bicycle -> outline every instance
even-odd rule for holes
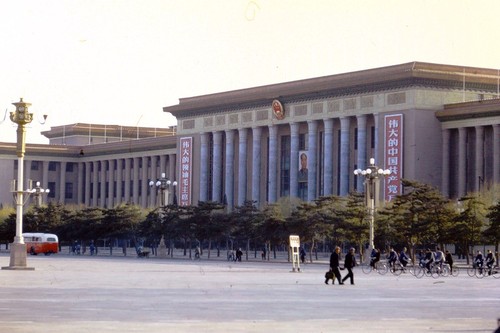
[[[390,270],[392,274],[398,276],[403,273],[405,273],[408,271],[410,271],[408,264],[407,264],[406,268],[398,259],[392,266],[389,270]]]
[[[431,266],[431,275],[433,278],[437,278],[440,276],[441,276],[445,277],[450,275],[449,267],[447,264],[441,263],[435,264],[437,263],[433,263]]]
[[[494,266],[490,267],[487,266],[484,270],[486,271],[485,274],[485,275],[492,276],[497,279],[500,278],[500,268],[498,266],[492,267]]]
[[[379,261],[375,263],[375,267],[369,264],[363,264],[362,266],[362,270],[365,274],[369,274],[370,273],[374,270],[378,272],[379,274],[384,275],[388,272],[388,268],[386,263],[384,262]]]
[[[467,268],[467,272],[470,277],[476,277],[482,279],[486,274],[487,269],[482,266],[475,263],[472,266],[472,267]]]
[[[450,273],[450,276],[456,277],[458,276],[460,271],[459,267],[452,265],[451,267],[449,263],[445,263]]]

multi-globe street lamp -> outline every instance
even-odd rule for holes
[[[356,176],[363,176],[365,179],[364,183],[365,191],[365,204],[368,212],[369,222],[369,252],[374,248],[374,223],[375,213],[378,206],[379,201],[380,185],[380,178],[390,175],[391,171],[387,169],[382,169],[375,165],[375,159],[370,157],[370,165],[365,169],[357,169],[353,171]]]
[[[18,159],[17,160],[17,168],[18,168],[16,185],[13,191],[16,205],[16,232],[14,241],[11,245],[10,256],[10,264],[2,269],[21,270],[33,270],[34,268],[27,267],[27,256],[26,245],[22,236],[23,224],[23,206],[26,200],[23,197],[26,192],[28,196],[30,191],[24,191],[23,188],[23,171],[26,140],[26,125],[32,122],[33,118],[33,113],[29,113],[28,110],[32,103],[25,103],[22,97],[19,102],[12,103],[16,108],[16,112],[10,112],[10,117],[11,121],[17,124],[17,146],[16,151]],[[44,115],[44,119],[46,119],[47,115]]]
[[[38,180],[36,183],[36,187],[30,190],[32,196],[33,195],[35,199],[35,206],[37,207],[41,207],[42,203],[42,195],[50,193],[50,190],[41,188],[40,183]]]
[[[169,198],[171,187],[173,187],[174,195],[174,205],[175,203],[175,189],[177,185],[177,181],[171,181],[167,178],[166,177],[165,173],[162,173],[161,176],[156,182],[152,181],[149,182],[149,185],[151,188],[156,187],[156,188],[160,193],[160,202],[159,206],[166,206],[170,204]]]

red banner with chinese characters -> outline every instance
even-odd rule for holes
[[[398,114],[394,115],[385,115],[385,134],[384,141],[385,153],[384,151],[385,168],[391,171],[390,175],[385,178],[384,185],[384,195],[386,201],[391,201],[396,195],[400,195],[402,192],[401,181],[403,169],[403,114]]]
[[[191,198],[192,176],[192,137],[184,137],[180,139],[180,169],[179,198],[180,198],[179,203],[180,206],[187,206],[191,205]]]

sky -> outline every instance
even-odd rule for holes
[[[164,106],[176,105],[182,98],[355,71],[416,61],[500,69],[500,24],[498,19],[500,1],[494,0],[355,0],[51,0],[12,0],[0,2],[0,122],[7,109],[7,118],[0,126],[0,142],[16,142],[16,125],[10,121],[8,112],[16,110],[12,104],[21,98],[30,103],[34,119],[27,131],[27,143],[49,143],[40,133],[56,126],[77,123],[112,124],[131,126],[162,127],[176,125],[176,119],[162,110]],[[48,115],[47,121],[42,125],[44,114]]]

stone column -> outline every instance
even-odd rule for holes
[[[131,159],[129,158],[125,158],[125,177],[123,186],[125,187],[124,192],[125,196],[124,197],[123,202],[130,202],[130,192],[131,186],[130,188],[131,176]]]
[[[212,193],[212,199],[213,201],[222,203],[221,191],[222,189],[222,132],[213,132],[213,142],[214,140],[213,149],[213,165],[212,170],[213,168],[212,182],[213,186]]]
[[[208,174],[209,164],[208,166],[209,160],[209,133],[201,133],[200,138],[201,143],[200,152],[200,191],[199,200],[203,202],[208,201]]]
[[[86,206],[91,206],[91,180],[92,182],[91,176],[92,178],[91,170],[92,162],[85,162],[85,200],[84,202]]]
[[[139,203],[138,196],[139,198],[139,158],[134,156],[133,161],[133,171],[132,169],[133,177],[132,190],[133,200],[133,204],[138,205]]]
[[[492,179],[494,184],[496,184],[500,183],[500,126],[499,124],[495,124],[494,126],[493,124],[493,179]]]
[[[367,119],[366,115],[357,115],[357,144],[358,142],[357,149],[357,168],[362,169],[366,169],[367,163],[366,164],[367,147],[366,143],[367,137]],[[364,177],[357,177],[356,187],[358,192],[362,192],[363,188]]]
[[[142,159],[141,181],[141,207],[145,208],[148,207],[148,185],[149,181],[148,174],[148,165],[149,157],[147,156],[143,156]]]
[[[108,172],[107,185],[108,194],[107,203],[107,207],[111,209],[114,205],[114,195],[115,197],[114,188],[114,180],[115,170],[116,160],[113,159],[108,161],[109,168]]]
[[[234,130],[225,130],[226,138],[226,148],[225,155],[226,153],[225,164],[225,182],[224,195],[226,196],[227,204],[227,209],[229,213],[234,206]]]
[[[48,179],[49,169],[48,171],[49,162],[47,161],[43,161],[42,164],[42,179],[41,184],[42,188],[47,189],[48,187]],[[79,182],[79,189],[81,186],[81,182]]]
[[[84,162],[78,162],[77,165],[78,171],[76,189],[77,187],[77,195],[76,204],[84,204],[83,192],[84,184],[84,180],[83,182],[84,176]]]
[[[324,152],[323,171],[324,187],[323,191],[325,196],[332,195],[333,193],[333,131],[333,119],[324,119]]]
[[[123,190],[122,186],[123,178],[123,160],[121,159],[117,159],[116,161],[117,165],[116,180],[116,204],[118,204],[122,203],[122,194]]]
[[[475,141],[475,174],[474,187],[477,193],[483,188],[484,182],[484,126],[476,126],[475,129],[476,136]]]
[[[261,143],[262,127],[253,127],[252,130],[253,135],[252,146],[253,144],[252,151],[252,199],[256,204],[258,208],[260,205],[260,181],[261,175],[260,171],[261,161]]]
[[[98,165],[99,161],[93,161],[92,164],[93,164],[92,181],[92,206],[95,207],[98,205],[98,175],[98,169],[99,171]]]
[[[243,206],[246,200],[247,186],[247,135],[248,131],[247,128],[241,128],[238,130],[239,136],[239,143],[238,166],[238,197],[237,206]]]
[[[157,165],[158,157],[156,154],[155,156],[151,156],[151,172],[150,181],[152,181],[155,183],[158,178],[158,174]],[[153,186],[150,190],[150,207],[155,207],[157,206],[156,195],[157,191],[155,185],[153,185]],[[149,180],[148,182],[148,187],[149,185]]]
[[[444,196],[449,196],[450,192],[449,193],[450,175],[450,130],[446,129],[442,129],[442,188],[441,190]]]
[[[308,161],[307,165],[308,171],[308,201],[313,201],[317,196],[317,184],[318,180],[317,173],[317,137],[317,122],[313,120],[308,122]]]
[[[64,162],[60,162],[60,170],[59,189],[59,202],[63,204],[65,204],[65,194],[66,186],[65,188],[66,182],[66,168],[67,162],[63,161]]]
[[[466,156],[467,134],[467,128],[462,127],[458,129],[459,135],[459,149],[458,172],[458,197],[463,197],[466,193],[466,170],[467,172],[466,165]]]
[[[298,188],[298,184],[299,162],[299,123],[292,122],[290,124],[291,140],[290,145],[291,143],[290,160],[290,197],[299,197]]]
[[[106,175],[107,165],[108,161],[104,160],[100,162],[101,166],[100,175],[100,191],[99,206],[101,207],[105,207],[106,199]]]
[[[349,189],[349,135],[350,119],[347,117],[343,117],[339,119],[341,124],[340,145],[340,196],[344,196],[348,195]]]
[[[268,203],[275,203],[277,200],[277,189],[278,155],[278,129],[276,125],[269,125],[269,153],[268,178],[269,184],[268,191]]]

